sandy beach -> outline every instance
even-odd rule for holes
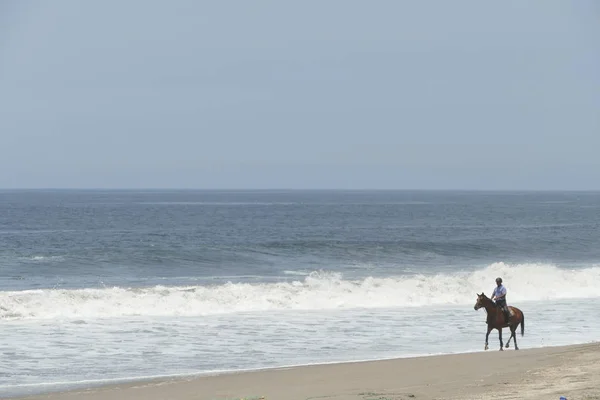
[[[304,400],[388,400],[421,399],[558,399],[563,396],[570,400],[577,399],[600,399],[600,343],[546,348],[499,351],[492,349],[486,352],[363,362],[308,366],[219,375],[189,379],[158,380],[107,386],[90,389],[26,397],[30,399],[69,400],[76,399],[93,400],[124,399],[223,400],[227,399]]]

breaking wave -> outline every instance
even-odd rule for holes
[[[0,319],[39,319],[72,318],[85,319],[136,316],[192,316],[279,310],[326,310],[330,309],[416,307],[450,304],[474,304],[476,291],[491,295],[495,276],[502,276],[507,287],[509,304],[525,301],[600,297],[600,291],[596,285],[600,280],[600,267],[593,267],[569,270],[546,264],[513,264],[495,263],[477,271],[464,271],[451,274],[398,276],[394,277],[370,277],[358,280],[346,280],[341,274],[317,271],[289,282],[267,283],[228,283],[220,285],[178,286],[157,286],[145,288],[127,288],[123,287],[76,289],[49,289],[0,292]]]

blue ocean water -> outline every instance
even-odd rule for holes
[[[485,313],[473,311],[476,292],[492,292],[495,276],[502,276],[508,289],[508,303],[522,308],[527,318],[526,335],[517,339],[522,348],[597,341],[600,323],[596,315],[600,300],[600,192],[281,191],[46,191],[0,191],[0,322],[4,339],[0,346],[0,394],[17,395],[147,377],[193,374],[294,365],[472,351],[483,349]],[[498,337],[491,334],[490,344],[493,350]]]

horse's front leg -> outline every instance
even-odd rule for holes
[[[499,333],[500,349],[500,351],[503,351],[503,347],[502,334],[502,327],[499,327],[498,329]]]
[[[485,339],[485,346],[484,350],[488,350],[488,341],[489,335],[492,329],[492,327],[488,325],[487,330],[486,336]]]

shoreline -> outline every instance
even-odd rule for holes
[[[9,399],[15,399],[28,398],[36,396],[45,396],[55,394],[93,390],[106,387],[153,382],[178,381],[186,381],[217,376],[241,374],[259,372],[265,372],[277,370],[285,370],[299,368],[325,366],[344,364],[369,363],[375,362],[433,357],[466,354],[472,354],[480,352],[480,350],[473,350],[464,352],[433,354],[421,354],[391,357],[387,358],[364,359],[296,364],[291,364],[279,366],[229,370],[217,370],[202,372],[157,375],[114,378],[103,380],[92,380],[69,382],[60,382],[18,385],[14,387],[48,387],[65,386],[65,389],[48,390],[26,395],[10,395]],[[547,346],[542,348],[559,347],[557,346]],[[588,344],[586,343],[577,343],[575,345]],[[0,396],[0,400],[6,398]]]
[[[211,400],[252,398],[300,400],[316,397],[323,399],[382,400],[452,398],[490,399],[498,397],[519,399],[523,398],[538,399],[565,396],[569,399],[575,394],[591,399],[600,398],[600,357],[600,341],[591,343],[515,350],[511,348],[501,352],[492,348],[488,351],[407,357],[378,360],[350,361],[219,372],[204,374],[180,375],[104,383],[61,391],[54,391],[31,395],[19,395],[2,398],[39,400],[92,399],[96,400],[121,399],[202,399]],[[512,392],[518,393],[510,398]]]

